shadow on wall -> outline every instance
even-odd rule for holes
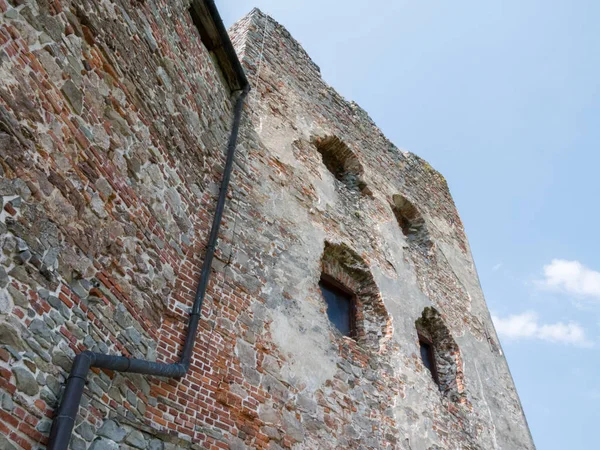
[[[399,194],[392,196],[391,206],[392,210],[403,233],[407,239],[409,245],[420,247],[424,249],[429,249],[433,245],[424,219],[418,208],[410,201],[405,197]]]
[[[351,192],[357,192],[363,195],[370,195],[371,193],[363,179],[364,170],[355,153],[341,140],[335,136],[313,138],[312,142],[322,157],[323,162],[326,167],[334,176],[339,181]]]

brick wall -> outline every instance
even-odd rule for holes
[[[232,29],[232,37],[253,86],[246,109],[232,184],[190,373],[182,379],[162,379],[95,370],[88,381],[71,445],[71,449],[279,448],[534,448],[505,361],[498,348],[461,223],[444,178],[416,156],[396,149],[357,105],[347,102],[321,80],[318,68],[282,26],[255,10]],[[0,448],[42,448],[74,354],[86,349],[168,362],[178,359],[212,217],[231,122],[232,99],[189,17],[187,0],[0,0],[0,243]],[[372,346],[338,335],[329,323],[318,286],[327,243],[348,247],[368,271],[367,332],[380,333],[380,345]],[[436,308],[459,349],[464,363],[464,403],[442,394],[420,362],[415,322],[430,305]],[[328,171],[315,144],[334,135],[357,157],[368,192],[352,192]],[[424,247],[408,243],[390,205],[396,193],[405,196],[421,211],[432,245]]]

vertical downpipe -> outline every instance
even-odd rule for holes
[[[250,87],[247,81],[236,102],[232,130],[229,138],[226,161],[218,199],[203,263],[201,274],[188,324],[187,333],[179,362],[172,364],[159,363],[150,361],[103,354],[86,351],[77,355],[68,378],[62,401],[53,422],[49,439],[48,450],[67,450],[90,368],[96,367],[125,373],[129,372],[162,377],[178,378],[183,376],[189,371],[204,299],[211,272],[211,268],[219,232],[235,157],[235,153],[245,99],[250,91]]]

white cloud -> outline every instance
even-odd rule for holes
[[[586,338],[585,331],[579,324],[572,322],[566,323],[560,322],[549,324],[540,324],[536,313],[532,311],[528,311],[521,314],[515,315],[511,315],[506,318],[501,318],[494,315],[492,317],[497,331],[499,335],[513,340],[526,339],[535,339],[558,343],[569,344],[584,347],[589,347],[593,344]]]
[[[600,299],[600,272],[591,269],[576,261],[571,261],[555,259],[549,264],[543,267],[544,279],[539,282],[540,287],[556,290],[583,297],[590,297]]]

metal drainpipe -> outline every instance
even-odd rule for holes
[[[189,370],[204,298],[211,272],[211,268],[224,208],[235,155],[236,146],[243,109],[244,101],[250,90],[250,84],[246,83],[236,102],[232,129],[228,144],[227,157],[216,208],[205,256],[192,310],[189,318],[188,329],[180,360],[178,363],[169,364],[85,351],[76,356],[67,381],[62,401],[53,422],[49,439],[48,450],[67,450],[78,411],[89,370],[93,367],[121,372],[126,372],[173,378],[183,377]]]

